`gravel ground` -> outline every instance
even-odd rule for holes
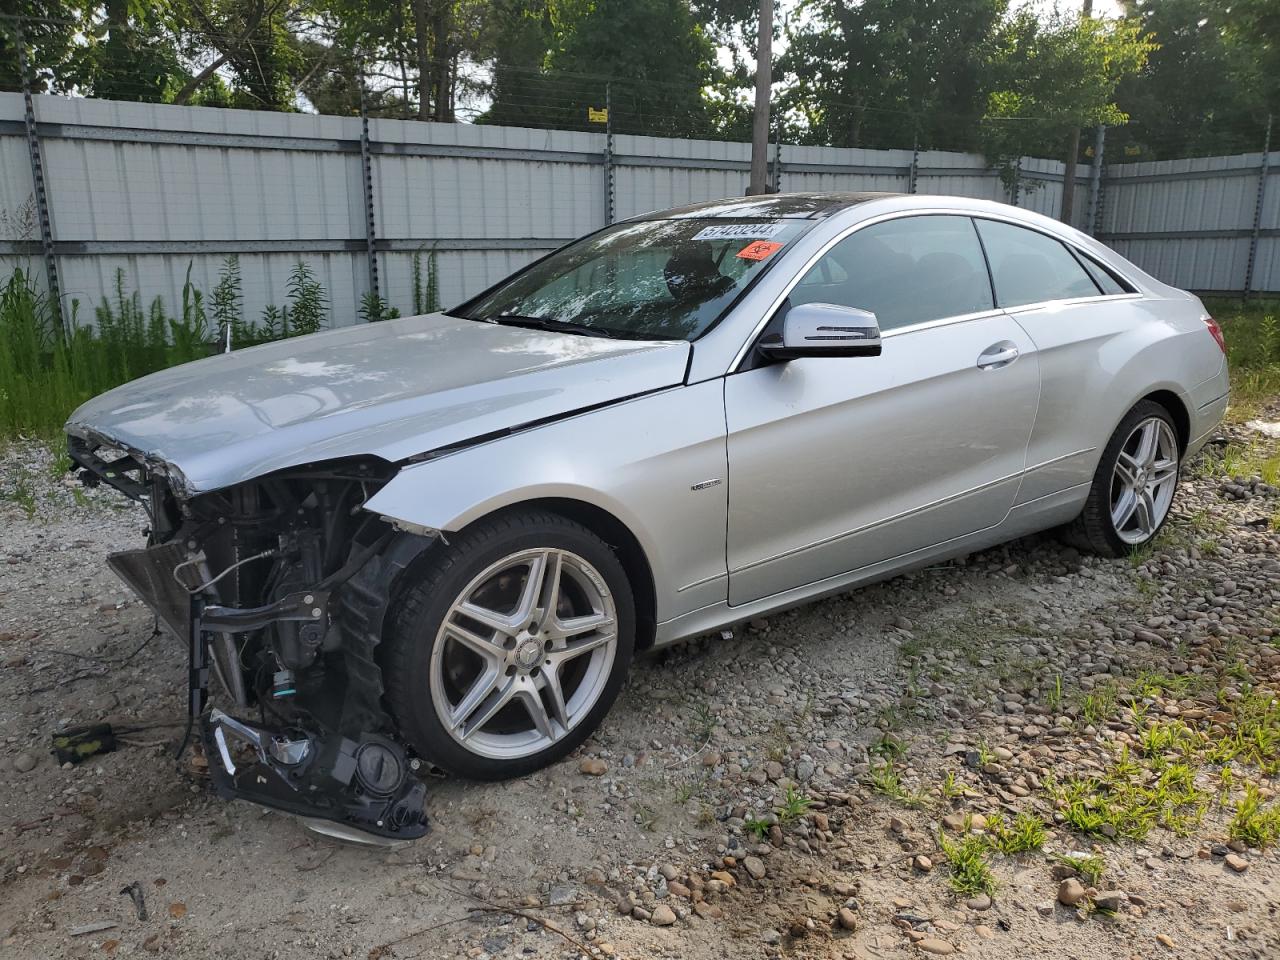
[[[701,639],[644,660],[600,733],[564,764],[509,784],[431,783],[428,838],[393,851],[348,847],[309,835],[292,818],[210,797],[197,759],[174,764],[186,671],[183,652],[102,565],[106,552],[138,543],[143,516],[110,491],[82,492],[55,474],[43,449],[19,444],[0,454],[0,913],[0,957],[170,956],[199,958],[428,957],[910,957],[962,953],[976,957],[1280,957],[1280,859],[1260,834],[1280,824],[1275,797],[1280,766],[1280,538],[1270,526],[1280,498],[1256,477],[1225,478],[1191,467],[1158,548],[1131,561],[1100,561],[1041,536],[743,626],[732,638]],[[131,729],[118,751],[63,769],[48,752],[57,728],[104,719]],[[1238,814],[1247,792],[1263,812],[1247,820]],[[1280,441],[1236,434],[1275,456]],[[147,906],[143,920],[126,890],[135,882]]]

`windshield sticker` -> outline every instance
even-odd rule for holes
[[[756,239],[768,239],[784,229],[786,225],[779,223],[738,223],[718,225],[706,227],[693,237],[694,240],[715,240],[728,239],[733,240]]]
[[[759,240],[746,246],[736,254],[737,258],[756,261],[764,260],[779,250],[784,244],[775,241]]]

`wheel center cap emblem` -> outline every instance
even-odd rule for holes
[[[537,640],[527,639],[519,645],[516,651],[516,660],[522,668],[529,669],[536,665],[542,657],[542,646]]]

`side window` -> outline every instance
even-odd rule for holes
[[[996,221],[978,219],[976,223],[989,260],[998,304],[1002,307],[1012,307],[1037,302],[1099,295],[1099,288],[1080,264],[1061,242],[1036,231]]]
[[[927,215],[890,220],[858,230],[832,248],[792,289],[790,303],[824,302],[874,311],[883,330],[994,308],[987,269],[972,222],[965,216]]]
[[[1075,255],[1098,286],[1104,295],[1110,295],[1134,292],[1128,285],[1122,282],[1106,268],[1088,256],[1075,251]]]

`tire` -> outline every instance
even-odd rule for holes
[[[491,781],[522,776],[565,757],[599,726],[624,684],[633,655],[635,628],[634,598],[624,568],[613,550],[589,529],[552,512],[528,510],[503,514],[479,521],[431,552],[406,577],[384,639],[383,672],[387,701],[405,739],[426,759],[451,774],[468,779]],[[553,601],[556,614],[545,613]]]
[[[1181,452],[1173,419],[1164,407],[1145,399],[1132,408],[1115,430],[1101,457],[1082,513],[1066,530],[1066,539],[1077,547],[1108,557],[1123,557],[1153,541],[1167,520],[1177,486]],[[1137,494],[1136,510],[1129,518],[1117,526],[1117,514],[1123,516],[1130,501],[1121,501],[1124,491],[1135,489],[1127,480],[1132,476],[1148,491],[1147,506]],[[1156,446],[1154,458],[1149,464],[1137,464],[1134,454],[1141,451],[1138,431],[1150,425],[1154,431]],[[1127,459],[1119,474],[1116,469],[1123,456]],[[1153,485],[1159,477],[1159,486],[1149,486],[1148,477]]]

